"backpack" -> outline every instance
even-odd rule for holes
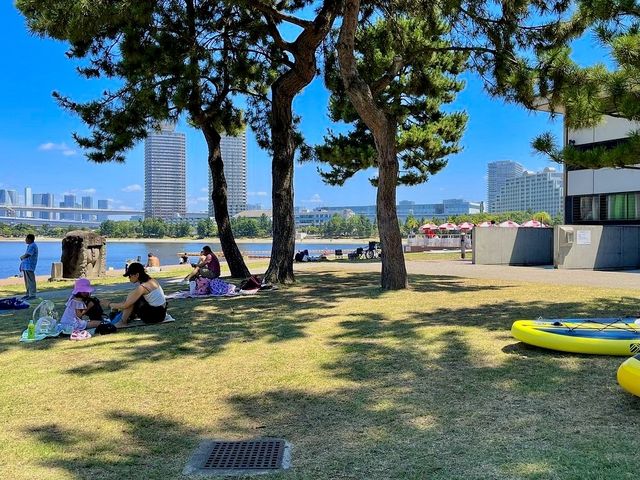
[[[117,327],[113,324],[109,322],[103,322],[97,326],[95,330],[95,333],[103,335],[107,334],[116,333],[117,331]]]
[[[243,282],[242,282],[239,288],[241,290],[256,290],[260,289],[261,285],[261,281],[259,277],[255,276],[252,276]]]
[[[195,294],[198,295],[208,295],[210,292],[209,284],[209,279],[203,277],[199,277],[196,281],[196,285]]]

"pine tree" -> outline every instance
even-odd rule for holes
[[[78,70],[83,77],[108,79],[115,88],[104,91],[100,98],[84,102],[77,102],[58,93],[53,93],[60,104],[78,115],[91,130],[90,136],[74,135],[76,142],[87,151],[87,159],[97,162],[125,161],[124,153],[164,121],[176,121],[185,114],[191,124],[202,131],[208,147],[208,164],[213,181],[213,200],[220,241],[233,277],[245,277],[250,275],[234,239],[227,207],[227,188],[220,149],[221,133],[235,134],[243,128],[242,112],[234,105],[233,96],[239,94],[262,96],[266,93],[268,70],[263,69],[260,54],[252,51],[260,31],[249,12],[228,2],[184,0],[160,2],[121,0],[106,2],[78,2],[74,0],[18,0],[16,4],[26,18],[30,30],[36,34],[70,42],[68,56],[85,62]]]

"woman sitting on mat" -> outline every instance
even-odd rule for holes
[[[218,259],[209,246],[205,246],[202,250],[200,260],[196,265],[195,263],[193,270],[183,279],[187,282],[198,276],[211,279],[220,277],[220,264]]]
[[[167,308],[165,295],[162,288],[158,282],[146,273],[143,265],[137,262],[130,264],[124,275],[129,278],[129,282],[139,284],[133,291],[131,291],[124,302],[114,302],[106,303],[105,306],[110,306],[112,310],[118,310],[122,311],[112,319],[112,323],[119,327],[125,326],[131,318],[139,317],[144,323],[149,324],[159,323],[165,320]]]

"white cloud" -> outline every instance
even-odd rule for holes
[[[87,188],[89,189],[84,189],[80,190],[80,193],[91,194],[95,194],[97,190],[94,188]]]
[[[255,192],[248,192],[247,196],[259,196],[257,197],[267,196],[267,192],[263,191],[259,191]]]
[[[118,208],[118,210],[134,210],[136,209],[127,205],[120,205]]]
[[[39,145],[38,150],[45,151],[60,151],[63,155],[68,156],[72,156],[77,154],[77,151],[69,147],[66,143],[62,142],[60,143],[49,142]]]
[[[207,187],[204,187],[199,190],[204,193],[208,193],[208,191],[209,191]]]
[[[60,144],[56,144],[52,142],[49,142],[42,144],[37,148],[40,150],[46,151],[50,150],[54,150],[64,148],[64,149],[68,148],[65,143]]]
[[[313,195],[309,201],[309,203],[315,203],[317,204],[322,203],[322,200],[319,194],[318,195],[317,193]]]
[[[138,184],[131,184],[133,185],[129,185],[121,189],[124,192],[128,193],[133,192],[142,191],[142,186]]]

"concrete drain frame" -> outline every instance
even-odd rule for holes
[[[213,476],[230,476],[259,475],[278,472],[289,468],[291,461],[291,444],[284,439],[267,437],[247,440],[232,440],[209,439],[201,442],[182,473],[186,475]]]

